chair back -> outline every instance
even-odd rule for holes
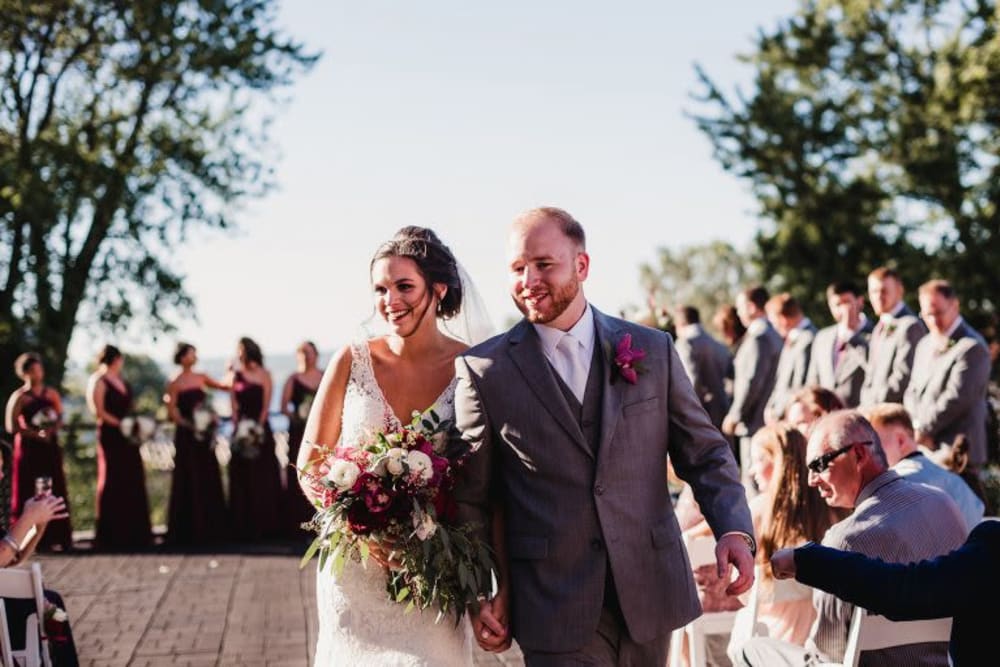
[[[891,647],[933,642],[949,642],[952,624],[952,618],[909,621],[892,621],[882,616],[870,614],[861,607],[856,607],[852,619],[843,663],[844,667],[858,667],[861,652],[886,649]]]
[[[47,640],[44,636],[44,603],[41,568],[37,562],[28,567],[0,568],[0,598],[13,599],[35,599],[35,623],[30,620],[26,623],[27,633],[25,648],[26,657],[40,653],[42,661],[46,667],[51,666]],[[0,653],[5,667],[14,665],[5,605],[0,604]],[[41,642],[41,650],[34,650]]]

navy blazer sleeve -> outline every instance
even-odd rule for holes
[[[842,599],[895,621],[926,619],[955,616],[979,607],[986,600],[993,601],[1000,586],[1000,521],[986,521],[979,524],[960,548],[946,555],[912,564],[891,564],[861,555],[812,544],[795,549],[796,579],[804,584],[821,589]]]

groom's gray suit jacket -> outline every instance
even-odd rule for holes
[[[580,649],[596,632],[607,585],[612,583],[631,639],[643,644],[687,623],[701,612],[695,587],[666,482],[665,464],[668,453],[678,474],[692,485],[698,504],[718,537],[733,530],[753,534],[745,495],[730,447],[710,421],[693,389],[668,334],[604,315],[594,309],[597,348],[583,405],[575,402],[545,358],[537,332],[524,320],[511,330],[472,349],[457,360],[456,424],[473,451],[455,495],[463,518],[489,526],[491,503],[498,502],[504,511],[510,571],[512,630],[521,647],[536,651],[568,652]],[[643,372],[634,386],[615,376],[608,351],[630,332],[633,348],[647,351]]]

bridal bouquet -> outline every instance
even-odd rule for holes
[[[120,421],[120,429],[122,433],[133,445],[138,446],[151,439],[156,431],[156,421],[151,417],[141,415],[139,416],[127,416]]]
[[[455,525],[456,507],[450,493],[465,456],[449,458],[446,452],[448,422],[442,422],[432,408],[423,414],[415,412],[412,422],[399,430],[377,433],[372,442],[345,444],[326,452],[316,471],[302,473],[320,498],[316,516],[308,526],[318,534],[302,560],[303,567],[318,551],[321,570],[330,558],[335,573],[340,573],[349,557],[367,563],[371,541],[377,543],[399,567],[387,571],[386,588],[389,599],[406,604],[406,611],[438,606],[438,620],[452,612],[459,620],[467,605],[475,605],[478,599],[491,591],[494,566],[490,551],[473,533],[471,527]]]
[[[247,459],[256,459],[259,455],[264,436],[264,428],[260,423],[252,419],[244,418],[237,423],[230,445],[232,456]]]
[[[210,443],[215,433],[217,427],[218,421],[217,415],[210,405],[204,404],[199,404],[194,410],[192,414],[192,419],[194,435],[196,440],[203,443]]]

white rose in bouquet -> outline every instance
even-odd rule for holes
[[[404,473],[406,469],[405,464],[407,456],[406,451],[400,448],[390,448],[386,454],[385,461],[386,470],[393,476],[398,476]]]
[[[407,464],[411,471],[419,473],[422,480],[428,480],[432,478],[434,473],[431,459],[428,455],[418,450],[410,450],[407,455]]]
[[[136,425],[140,441],[145,442],[153,438],[156,432],[157,426],[155,419],[151,417],[143,415],[136,417]]]
[[[360,467],[353,462],[341,459],[337,459],[331,466],[326,478],[336,486],[338,490],[344,491],[353,487],[361,473]]]

